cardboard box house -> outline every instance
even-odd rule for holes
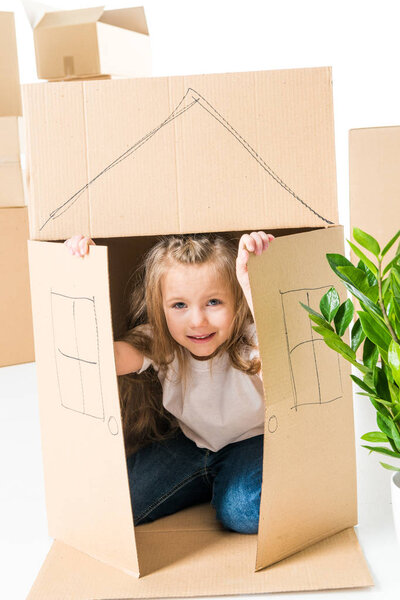
[[[337,224],[337,211],[331,78],[330,68],[32,85],[24,88],[31,190],[29,251],[49,533],[56,539],[28,598],[54,597],[79,599],[195,596],[368,586],[372,582],[353,528],[357,521],[356,476],[351,381],[347,364],[320,341],[299,301],[318,307],[319,298],[333,283],[340,288],[325,258],[325,252],[343,252],[343,228]],[[252,229],[272,231],[277,238],[266,253],[249,264],[265,391],[265,442],[259,535],[245,535],[222,529],[210,504],[198,505],[151,523],[133,527],[112,342],[121,327],[126,281],[145,248],[150,248],[158,235],[186,232],[222,232],[235,237]],[[90,234],[98,243],[83,260],[77,260],[58,242],[78,232]]]
[[[45,12],[41,5],[25,0],[28,17],[34,30],[34,38],[37,72],[38,78],[50,80],[110,76],[144,77],[151,74],[150,39],[143,7],[104,10],[104,7],[89,8],[73,10]]]
[[[0,356],[0,367],[34,361],[32,320],[28,268],[28,257],[26,244],[28,237],[28,212],[25,203],[20,156],[19,133],[19,122],[22,109],[15,33],[14,14],[9,12],[0,12],[0,278],[2,291],[0,301],[0,329],[1,333]]]

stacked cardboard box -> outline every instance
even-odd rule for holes
[[[325,259],[325,252],[344,252],[343,228],[338,225],[331,75],[329,68],[265,72],[26,85],[24,99],[32,194],[30,208],[30,269],[49,531],[55,542],[28,598],[60,597],[77,599],[222,595],[367,586],[373,584],[353,528],[357,521],[356,475],[351,381],[347,361],[328,349],[312,328],[299,300],[316,308],[323,291],[334,285],[345,294]],[[223,232],[238,239],[243,230],[271,230],[277,238],[263,257],[252,257],[249,266],[258,337],[262,361],[265,398],[264,462],[259,535],[243,535],[221,529],[209,504],[193,507],[152,523],[134,527],[132,515],[113,350],[113,335],[120,329],[127,300],[122,291],[133,268],[160,233]],[[58,241],[80,232],[91,235],[98,242],[83,261],[72,257]]]
[[[113,76],[128,76],[143,77],[151,74],[150,40],[143,7],[106,10],[102,7],[63,11],[57,10],[46,12],[42,5],[32,2],[25,2],[28,16],[34,31],[34,39],[36,58],[37,74],[39,79],[55,80],[64,80],[109,78]]]
[[[21,102],[14,18],[13,13],[1,12],[0,17],[0,275],[2,290],[0,302],[0,326],[1,334],[0,357],[0,366],[33,361],[33,339],[27,256],[28,221],[27,209],[25,205],[20,157],[19,138],[19,121],[21,113]]]

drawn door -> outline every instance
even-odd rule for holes
[[[356,523],[356,482],[352,391],[349,364],[326,346],[320,335],[313,330],[307,313],[299,303],[307,304],[319,312],[319,300],[331,286],[337,287],[342,303],[348,296],[326,260],[325,253],[343,253],[343,227],[332,228],[276,238],[262,257],[251,257],[249,268],[262,365],[266,407],[265,424],[263,482],[256,568],[260,569]]]
[[[62,243],[29,242],[29,253],[40,412],[47,508],[50,535],[106,563],[138,575],[138,566],[123,439],[114,359],[108,275],[107,247],[91,247],[89,256],[83,259],[71,256]]]

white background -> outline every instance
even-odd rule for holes
[[[348,129],[353,128],[392,125],[400,125],[400,3],[396,0],[350,0],[345,1],[307,0],[245,1],[229,0],[150,0],[144,3],[152,44],[154,76],[325,66],[333,66],[335,122],[340,220],[348,235]],[[35,368],[34,364],[0,369],[0,404],[3,410],[0,425],[1,486],[0,491],[0,596],[11,600],[25,598],[51,543],[47,536],[40,447]],[[355,400],[356,439],[358,460],[359,512],[358,535],[376,583],[374,590],[331,592],[331,596],[359,598],[400,598],[400,546],[396,545],[392,523],[389,487],[391,474],[380,467],[376,456],[371,456],[359,446],[359,435],[376,427],[373,411],[364,397],[358,396]],[[36,81],[32,31],[19,0],[0,0],[0,10],[15,11],[21,83]],[[100,2],[54,1],[51,5],[63,8],[98,6]],[[105,8],[117,8],[134,4],[120,1],[107,3]],[[317,593],[312,598],[322,598],[329,594]],[[379,198],[374,209],[379,212]]]

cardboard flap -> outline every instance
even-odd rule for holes
[[[35,28],[38,29],[52,27],[61,27],[73,25],[79,25],[85,23],[94,23],[98,21],[103,13],[105,7],[92,7],[94,8],[89,8],[73,10],[57,11],[45,13]]]
[[[299,302],[309,305],[320,313],[319,300],[332,285],[338,290],[342,303],[347,299],[346,291],[331,269],[325,257],[326,253],[344,253],[342,227],[334,227],[311,232],[277,238],[262,257],[250,257],[249,269],[262,365],[266,404],[263,484],[257,558],[257,568],[265,567],[343,529],[357,523],[356,475],[352,395],[349,363],[325,345],[322,337],[310,328],[313,324]]]
[[[138,565],[131,507],[114,359],[109,294],[107,251],[105,247],[91,247],[90,254],[81,261],[71,255],[62,244],[29,242],[29,255],[35,344],[40,405],[40,415],[49,534],[108,564],[138,575]]]
[[[61,84],[24,86],[24,112],[28,134],[28,151],[30,155],[32,190],[31,203],[35,214],[31,234],[36,239],[65,239],[79,231],[95,237],[110,237],[263,228],[319,227],[337,223],[337,208],[331,73],[329,68],[221,74],[162,78],[126,79],[68,84],[68,90]],[[57,169],[43,170],[43,156],[56,156]],[[75,157],[80,157],[79,164],[74,171],[69,166]],[[65,144],[65,131],[68,135],[69,144]]]
[[[212,532],[208,531],[161,533],[142,532],[139,525],[137,534],[147,560],[146,576],[136,580],[121,572],[105,565],[58,541],[53,544],[27,600],[41,600],[49,598],[61,598],[69,600],[160,598],[233,596],[291,591],[295,592],[371,586],[373,582],[353,528],[346,530],[262,571],[254,573],[254,556],[256,548],[256,536],[239,534],[227,531]]]
[[[136,7],[132,8],[124,8],[104,11],[99,20],[100,22],[137,32],[145,35],[149,35],[145,14],[144,7]]]
[[[57,8],[48,5],[43,3],[36,2],[32,0],[20,0],[25,10],[26,15],[31,26],[33,30],[47,12],[56,12]]]

